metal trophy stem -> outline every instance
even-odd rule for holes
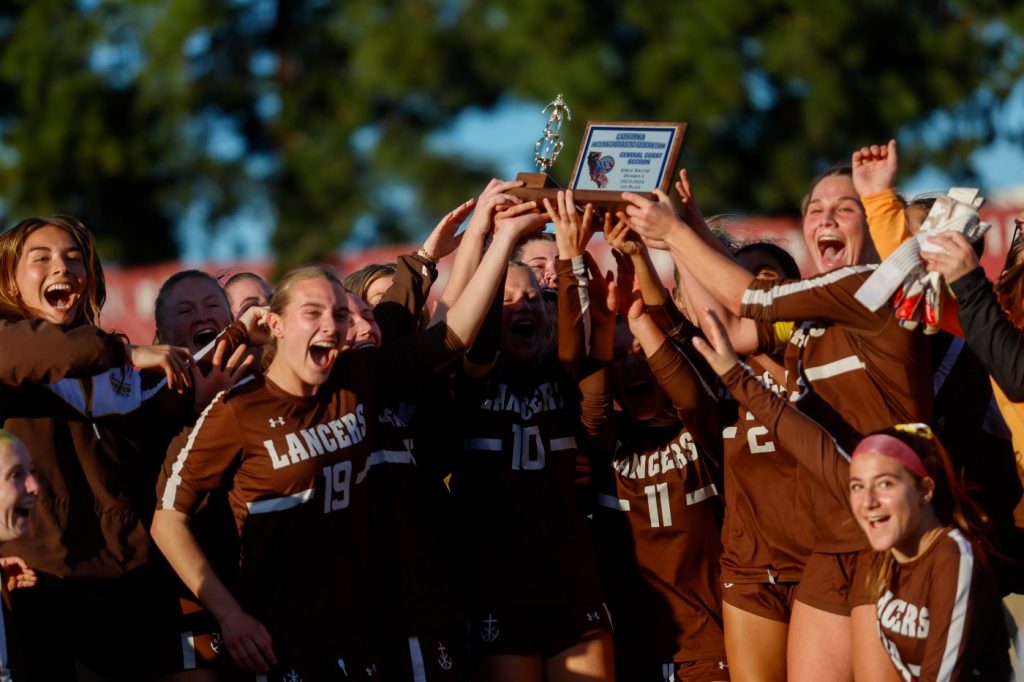
[[[535,143],[535,155],[534,160],[539,172],[546,173],[558,158],[564,144],[560,137],[560,131],[564,120],[572,121],[572,112],[568,107],[561,93],[559,93],[556,98],[542,109],[542,114],[551,110],[546,124],[541,136]]]

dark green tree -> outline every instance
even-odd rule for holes
[[[998,133],[992,116],[1022,73],[1024,10],[1017,3],[807,0],[739,0],[627,3],[604,0],[547,2],[515,0],[217,0],[36,0],[0,3],[0,191],[5,222],[24,215],[60,210],[82,215],[101,237],[105,256],[133,263],[170,258],[174,252],[173,227],[198,206],[210,230],[242,209],[268,212],[276,225],[273,247],[283,267],[329,255],[362,223],[383,243],[422,234],[440,214],[477,192],[494,170],[457,151],[440,149],[431,140],[468,107],[491,108],[508,97],[542,104],[562,91],[577,115],[563,135],[568,147],[552,173],[566,180],[585,120],[685,120],[690,126],[683,153],[706,211],[792,213],[811,176],[830,162],[847,159],[853,148],[898,134],[906,170],[928,161],[968,180],[970,153]]]

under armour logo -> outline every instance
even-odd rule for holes
[[[277,417],[268,419],[269,424],[271,428],[275,428],[278,426],[283,426],[285,422],[284,417]]]
[[[438,644],[439,656],[437,660],[439,666],[444,670],[450,670],[453,665],[453,660],[447,653],[443,644],[439,642]]]
[[[720,670],[725,670],[729,668],[728,664],[724,661],[718,661],[718,666]]]
[[[586,617],[589,622],[595,622],[600,620],[600,616],[598,612],[594,611],[595,612],[590,612],[586,613]]]
[[[377,669],[375,664],[371,664],[371,665],[365,668],[366,675],[369,677],[373,677],[377,674]]]
[[[497,627],[498,620],[489,613],[487,618],[484,621],[485,626],[480,635],[482,640],[486,642],[493,642],[498,638],[500,631]]]
[[[302,678],[297,673],[297,672],[293,669],[282,678],[283,682],[302,682]]]

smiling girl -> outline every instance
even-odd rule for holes
[[[536,205],[523,204],[497,217],[493,242],[469,286],[437,326],[384,347],[341,353],[349,320],[348,299],[337,274],[326,266],[310,266],[290,272],[275,286],[268,322],[273,354],[265,373],[220,394],[198,419],[195,428],[168,451],[168,474],[159,486],[160,497],[152,528],[152,536],[180,577],[218,620],[231,658],[246,671],[306,679],[376,679],[378,663],[371,630],[374,617],[368,594],[369,496],[365,480],[369,469],[384,462],[370,452],[376,437],[380,409],[401,390],[408,390],[461,352],[474,339],[515,240],[538,223],[527,215]],[[217,575],[190,531],[188,521],[208,492],[227,488],[241,543],[239,588],[231,591]]]
[[[1009,679],[1008,640],[999,599],[984,551],[977,541],[987,523],[955,478],[948,455],[927,425],[902,423],[864,438],[853,452],[849,475],[850,506],[873,549],[884,554],[878,563],[873,585],[877,606],[878,633],[897,671],[906,680]]]

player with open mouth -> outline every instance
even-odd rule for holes
[[[520,204],[495,219],[495,236],[467,288],[434,326],[389,345],[342,353],[350,318],[348,297],[336,272],[326,266],[308,266],[291,272],[276,283],[267,322],[271,338],[265,372],[219,395],[198,420],[194,429],[169,448],[151,535],[181,579],[218,619],[227,649],[235,663],[249,672],[318,679],[341,669],[352,679],[375,678],[380,662],[371,625],[378,620],[371,607],[369,470],[385,462],[371,451],[378,438],[378,414],[392,397],[418,384],[461,353],[476,336],[515,241],[524,233],[537,227],[535,204]],[[241,544],[239,584],[230,590],[216,574],[188,526],[208,492],[227,489]]]

